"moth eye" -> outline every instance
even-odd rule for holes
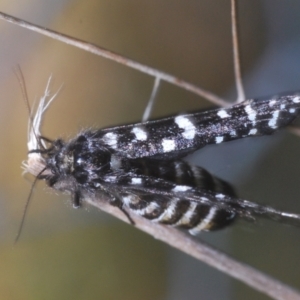
[[[87,140],[85,136],[83,135],[82,135],[77,138],[75,143],[70,147],[70,151],[74,151],[76,154],[76,152],[80,152],[87,148],[87,144],[86,142]]]
[[[83,143],[88,139],[83,135],[79,136],[77,139],[77,143]]]

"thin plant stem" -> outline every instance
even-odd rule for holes
[[[76,38],[54,31],[6,14],[0,11],[0,19],[7,21],[14,24],[39,33],[64,43],[86,51],[103,57],[137,70],[143,73],[147,74],[151,76],[158,77],[163,80],[181,88],[189,91],[208,100],[213,103],[219,106],[225,107],[229,105],[226,101],[210,92],[206,90],[172,75],[154,68],[148,66],[111,51],[98,46]]]
[[[152,92],[150,96],[149,100],[146,107],[142,118],[142,122],[144,122],[148,121],[153,109],[157,95],[159,90],[160,84],[160,78],[158,77],[156,77],[155,80],[153,87]]]
[[[133,214],[130,215],[135,223],[135,227],[149,234],[155,238],[183,252],[240,281],[260,292],[266,294],[274,299],[283,300],[293,300],[300,299],[300,295],[299,292],[277,280],[243,263],[238,261],[224,253],[212,247],[184,232],[169,226],[159,224]],[[111,205],[104,199],[94,198],[87,196],[84,200],[91,205],[96,207],[128,223],[128,219],[121,210]]]
[[[241,69],[240,56],[240,52],[238,28],[238,19],[237,4],[237,0],[231,0],[231,16],[232,32],[233,54],[234,70],[235,80],[237,92],[237,98],[236,102],[238,103],[246,100],[243,84],[242,80]]]

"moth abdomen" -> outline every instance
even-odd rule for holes
[[[152,221],[167,225],[188,229],[191,234],[197,234],[201,231],[210,231],[220,229],[225,227],[232,223],[237,215],[233,209],[228,209],[215,206],[208,203],[203,203],[175,198],[168,198],[161,196],[157,196],[151,200],[151,198],[146,201],[142,198],[138,198],[133,195],[128,195],[123,198],[124,204],[134,213],[139,215]]]

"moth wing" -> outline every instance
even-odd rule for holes
[[[188,229],[192,234],[196,234],[201,231],[209,231],[223,228],[232,223],[238,217],[254,220],[259,216],[294,225],[300,226],[300,215],[277,210],[271,207],[259,204],[220,193],[200,189],[184,185],[176,185],[165,180],[144,176],[140,176],[133,179],[129,182],[112,187],[114,193],[118,195],[125,209],[130,213],[132,212],[152,221]]]
[[[271,134],[281,128],[288,125],[298,116],[300,108],[300,98],[298,94],[276,97],[266,100],[248,100],[228,108],[216,109],[190,114],[177,116],[143,123],[128,125],[105,129],[94,133],[96,138],[100,140],[113,151],[123,157],[132,158],[150,157],[169,160],[174,160],[182,157],[208,144],[217,144],[246,137]]]
[[[234,219],[236,215],[235,207],[230,204],[222,202],[221,194],[211,193],[203,190],[182,185],[177,185],[165,180],[144,176],[128,178],[131,182],[116,185],[112,185],[108,188],[115,196],[119,198],[124,208],[129,214],[134,213],[152,221],[183,228],[189,229],[192,234],[195,234],[202,230],[215,230],[229,225]]]

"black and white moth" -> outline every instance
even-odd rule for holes
[[[300,94],[273,97],[267,100],[248,100],[228,108],[216,109],[140,123],[96,130],[81,131],[74,139],[66,142],[61,139],[51,140],[41,136],[40,129],[43,115],[54,98],[49,99],[48,88],[40,103],[29,127],[28,146],[28,160],[24,165],[26,171],[43,180],[51,187],[58,190],[71,192],[74,207],[79,207],[84,197],[91,195],[108,199],[110,204],[122,210],[133,224],[130,214],[137,214],[152,221],[188,229],[191,234],[196,234],[202,230],[208,231],[222,228],[230,224],[238,217],[253,219],[258,215],[288,222],[300,221],[300,215],[280,211],[268,206],[264,206],[238,198],[229,184],[197,166],[193,166],[181,159],[188,154],[209,144],[217,144],[246,137],[268,135],[290,124],[300,114]]]

